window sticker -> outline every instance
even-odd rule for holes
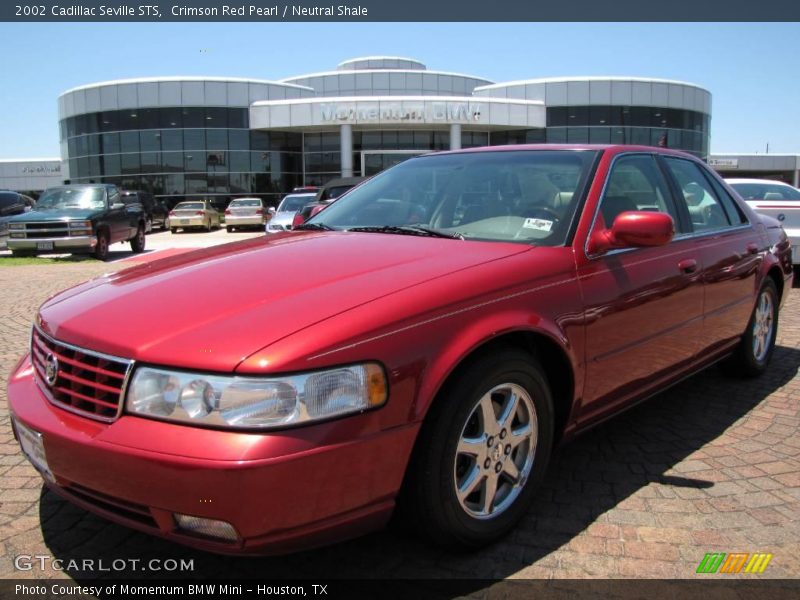
[[[540,231],[550,232],[552,228],[553,222],[554,221],[536,218],[526,218],[523,227]]]

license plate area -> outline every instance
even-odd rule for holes
[[[189,220],[187,219],[180,219],[179,221],[179,225],[187,225],[189,224]]]
[[[45,479],[51,482],[56,481],[50,469],[47,461],[42,438],[42,434],[29,428],[15,419],[14,424],[20,443],[22,451],[35,468],[40,472]]]
[[[37,242],[36,247],[37,250],[53,250],[54,248],[54,243],[51,241],[39,241],[41,242]]]

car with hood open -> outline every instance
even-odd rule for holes
[[[414,157],[371,178],[295,230],[165,258],[98,278],[51,297],[38,310],[31,330],[30,353],[21,358],[8,379],[8,400],[15,437],[50,489],[87,510],[149,534],[220,553],[279,553],[353,537],[384,526],[398,505],[422,534],[447,547],[478,548],[510,532],[528,511],[557,445],[720,360],[740,377],[765,373],[774,349],[780,309],[790,291],[793,276],[789,241],[777,220],[755,214],[705,163],[683,152],[649,146],[498,146]],[[703,190],[702,200],[688,197],[695,184]]]

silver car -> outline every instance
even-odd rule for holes
[[[293,221],[295,214],[307,204],[314,202],[317,193],[299,193],[286,195],[279,205],[276,213],[266,225],[266,234],[278,233],[291,230]]]
[[[731,178],[725,180],[747,203],[756,212],[772,217],[780,221],[792,245],[792,261],[795,266],[800,265],[800,189],[779,181],[757,179]]]
[[[263,227],[266,221],[265,211],[262,203],[259,198],[241,198],[232,200],[225,211],[225,223],[227,232],[232,232],[235,228],[252,227]]]

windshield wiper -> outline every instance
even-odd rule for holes
[[[373,226],[353,227],[346,230],[352,232],[385,233],[407,235],[412,235],[453,239],[464,239],[463,235],[457,232],[452,233],[417,225],[393,226]]]
[[[293,230],[316,230],[333,231],[333,228],[324,223],[306,223],[293,228]]]

